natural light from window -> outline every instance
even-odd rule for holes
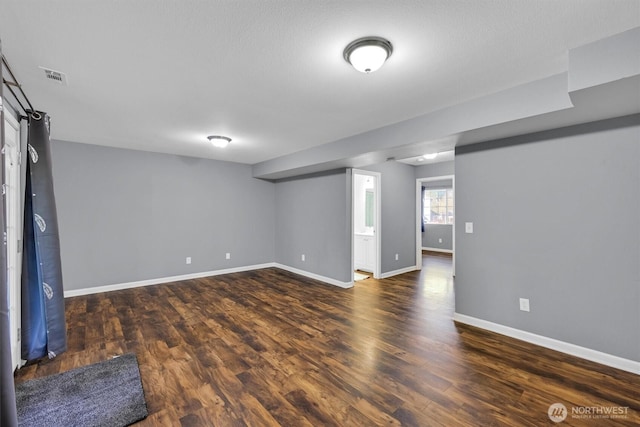
[[[426,189],[423,193],[423,220],[425,224],[454,224],[454,202],[453,189]]]

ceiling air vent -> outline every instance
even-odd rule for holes
[[[40,66],[39,68],[43,70],[45,74],[46,79],[52,82],[54,82],[58,84],[66,86],[68,85],[67,78],[65,74],[59,71],[57,71]]]

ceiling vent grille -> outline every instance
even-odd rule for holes
[[[42,67],[38,67],[43,70],[45,74],[45,78],[50,81],[65,86],[69,85],[68,84],[66,74],[65,74],[61,72],[46,68],[41,66]]]

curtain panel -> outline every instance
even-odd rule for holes
[[[420,212],[421,220],[421,231],[425,233],[425,225],[424,206],[424,200],[425,196],[426,188],[427,187],[423,186],[421,188],[421,208]]]
[[[33,360],[46,356],[53,358],[66,350],[67,346],[65,313],[57,217],[53,185],[49,131],[49,116],[43,112],[30,112],[28,122],[28,155],[26,179],[24,225],[24,242],[22,288],[22,359]]]

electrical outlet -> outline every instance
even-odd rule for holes
[[[440,239],[439,237],[438,242],[441,243],[443,242],[441,237]]]
[[[399,254],[396,253],[395,256],[395,260],[398,261],[399,259]]]
[[[231,255],[230,253],[226,253],[226,258],[227,260],[231,259]]]
[[[186,264],[191,264],[192,260],[192,258],[190,257],[186,257]]]
[[[522,311],[529,312],[530,310],[530,308],[529,299],[521,298],[520,297],[519,302],[520,310]]]
[[[302,254],[301,257],[301,261],[305,261],[306,259],[305,254]]]

